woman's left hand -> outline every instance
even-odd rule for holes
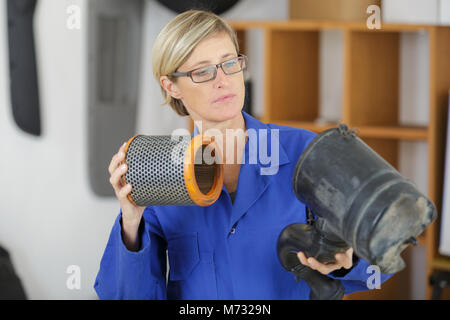
[[[335,256],[336,262],[332,263],[326,263],[324,264],[318,261],[314,258],[309,258],[301,251],[297,253],[298,258],[302,264],[314,270],[316,270],[325,275],[326,275],[334,271],[342,268],[349,269],[352,267],[353,263],[352,259],[353,253],[353,248],[349,248],[345,253],[337,253]]]

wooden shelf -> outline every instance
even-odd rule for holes
[[[286,126],[304,129],[317,133],[319,133],[325,130],[335,127],[336,127],[340,124],[328,124],[324,125],[313,123],[315,122],[299,121],[284,121],[274,120],[270,122],[278,125],[285,126]]]
[[[448,258],[444,257],[440,257],[432,260],[431,265],[436,269],[450,271],[450,257]]]
[[[350,126],[350,129],[355,130],[359,137],[406,140],[427,140],[428,136],[428,127],[400,126]],[[313,122],[297,121],[273,121],[273,123],[280,125],[306,129],[314,132],[319,133],[327,129],[339,126],[339,124],[317,124]]]
[[[356,126],[352,127],[361,137],[380,138],[388,139],[409,140],[428,140],[428,128],[424,127],[400,126]]]
[[[275,30],[318,30],[334,29],[349,30],[362,31],[374,33],[377,32],[417,32],[428,31],[436,27],[432,25],[398,24],[382,24],[382,28],[379,30],[374,29],[372,30],[368,29],[366,23],[362,22],[344,22],[320,20],[298,20],[260,21],[256,20],[252,21],[232,21],[228,21],[235,30],[241,30],[259,28],[265,28]]]
[[[337,30],[341,32],[342,40],[342,79],[340,84],[342,100],[340,102],[342,123],[346,124],[358,134],[364,141],[393,166],[398,168],[400,144],[401,140],[426,141],[428,149],[427,156],[428,195],[440,213],[442,205],[445,135],[450,83],[450,27],[426,25],[394,24],[382,24],[381,30],[369,30],[364,22],[342,22],[311,20],[288,20],[284,21],[229,21],[236,31],[244,53],[246,50],[246,31],[250,29],[261,29],[265,43],[262,67],[265,73],[263,96],[264,102],[263,121],[280,125],[306,129],[318,133],[333,127],[338,127],[338,123],[318,124],[313,121],[321,117],[320,94],[322,89],[321,84],[321,31],[328,30]],[[427,126],[417,127],[400,125],[400,93],[404,79],[400,69],[404,58],[401,53],[402,33],[425,33],[428,56],[427,64],[429,85],[423,89],[428,96],[429,122]],[[439,222],[430,225],[419,239],[419,245],[426,246],[426,277],[430,276],[435,268],[450,270],[450,259],[443,259],[438,253],[438,237],[440,229]],[[375,294],[370,292],[366,295],[388,299],[396,299],[399,291],[411,288],[407,278],[399,275],[392,285],[399,290],[386,291]],[[426,297],[431,298],[431,287],[427,285]]]

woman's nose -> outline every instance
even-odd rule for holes
[[[220,66],[217,71],[216,77],[214,80],[214,84],[219,87],[228,85],[228,77],[224,72]]]

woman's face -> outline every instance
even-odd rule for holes
[[[239,115],[243,107],[245,94],[244,77],[242,72],[229,75],[225,75],[222,69],[219,68],[215,79],[202,83],[194,83],[190,77],[178,77],[174,83],[167,79],[165,89],[175,98],[181,99],[193,120],[204,120],[212,122],[221,122],[229,120]],[[234,45],[231,39],[226,33],[218,33],[201,41],[195,48],[185,63],[178,68],[177,72],[187,72],[195,69],[213,64],[217,64],[237,57],[237,53]]]

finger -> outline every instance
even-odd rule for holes
[[[321,268],[325,267],[327,266],[323,264],[318,261],[314,258],[308,258],[307,261],[309,265],[312,269],[316,270],[323,269]]]
[[[348,263],[344,266],[346,269],[350,269],[353,265],[353,248],[349,248],[346,253],[348,259],[347,260]]]
[[[353,250],[354,249],[350,248],[344,253],[338,253],[336,256],[336,258],[342,266],[343,267],[346,269],[350,269],[352,267],[353,263],[353,259],[352,258],[353,254]]]
[[[110,177],[110,182],[116,192],[119,192],[122,186],[121,181],[121,177],[127,172],[127,168],[128,169],[126,164],[122,164],[121,166],[116,169]]]
[[[132,212],[133,210],[134,205],[128,198],[129,193],[131,192],[132,188],[131,184],[127,184],[121,188],[118,192],[117,195],[117,199],[118,197],[120,204],[121,209],[122,207],[122,212]]]
[[[352,267],[353,263],[352,258],[353,251],[351,248],[344,253],[337,253],[335,256],[336,261],[340,266],[346,268],[344,269],[349,269]]]
[[[114,171],[118,166],[122,160],[124,160],[125,155],[124,150],[126,143],[126,141],[119,149],[117,153],[112,157],[110,164],[108,168],[109,173],[112,174]]]
[[[346,251],[347,252],[345,253],[351,257],[353,256],[353,253],[354,251],[352,247],[351,247]]]
[[[318,271],[325,275],[327,275],[334,271],[335,271],[341,268],[340,266],[335,265],[333,266],[327,266],[319,268]]]
[[[111,175],[124,159],[124,153],[121,151],[117,152],[112,158],[108,167],[108,171],[110,174]]]
[[[313,258],[308,258],[308,262],[311,268],[318,271],[323,274],[326,275],[338,269],[340,269],[341,266],[336,263],[326,264],[324,264],[320,262]]]
[[[348,255],[347,257],[346,253],[338,253],[336,254],[335,255],[336,263],[342,266],[343,266],[347,263]]]
[[[297,253],[297,255],[299,259],[302,264],[309,267],[309,263],[307,262],[307,258],[305,254],[301,251]]]
[[[111,175],[115,169],[116,168],[117,160],[116,161],[117,157],[117,154],[114,154],[112,158],[108,167],[108,171],[110,174]]]
[[[132,188],[131,184],[127,184],[121,188],[118,193],[118,195],[120,199],[127,199],[128,194],[131,192]]]

